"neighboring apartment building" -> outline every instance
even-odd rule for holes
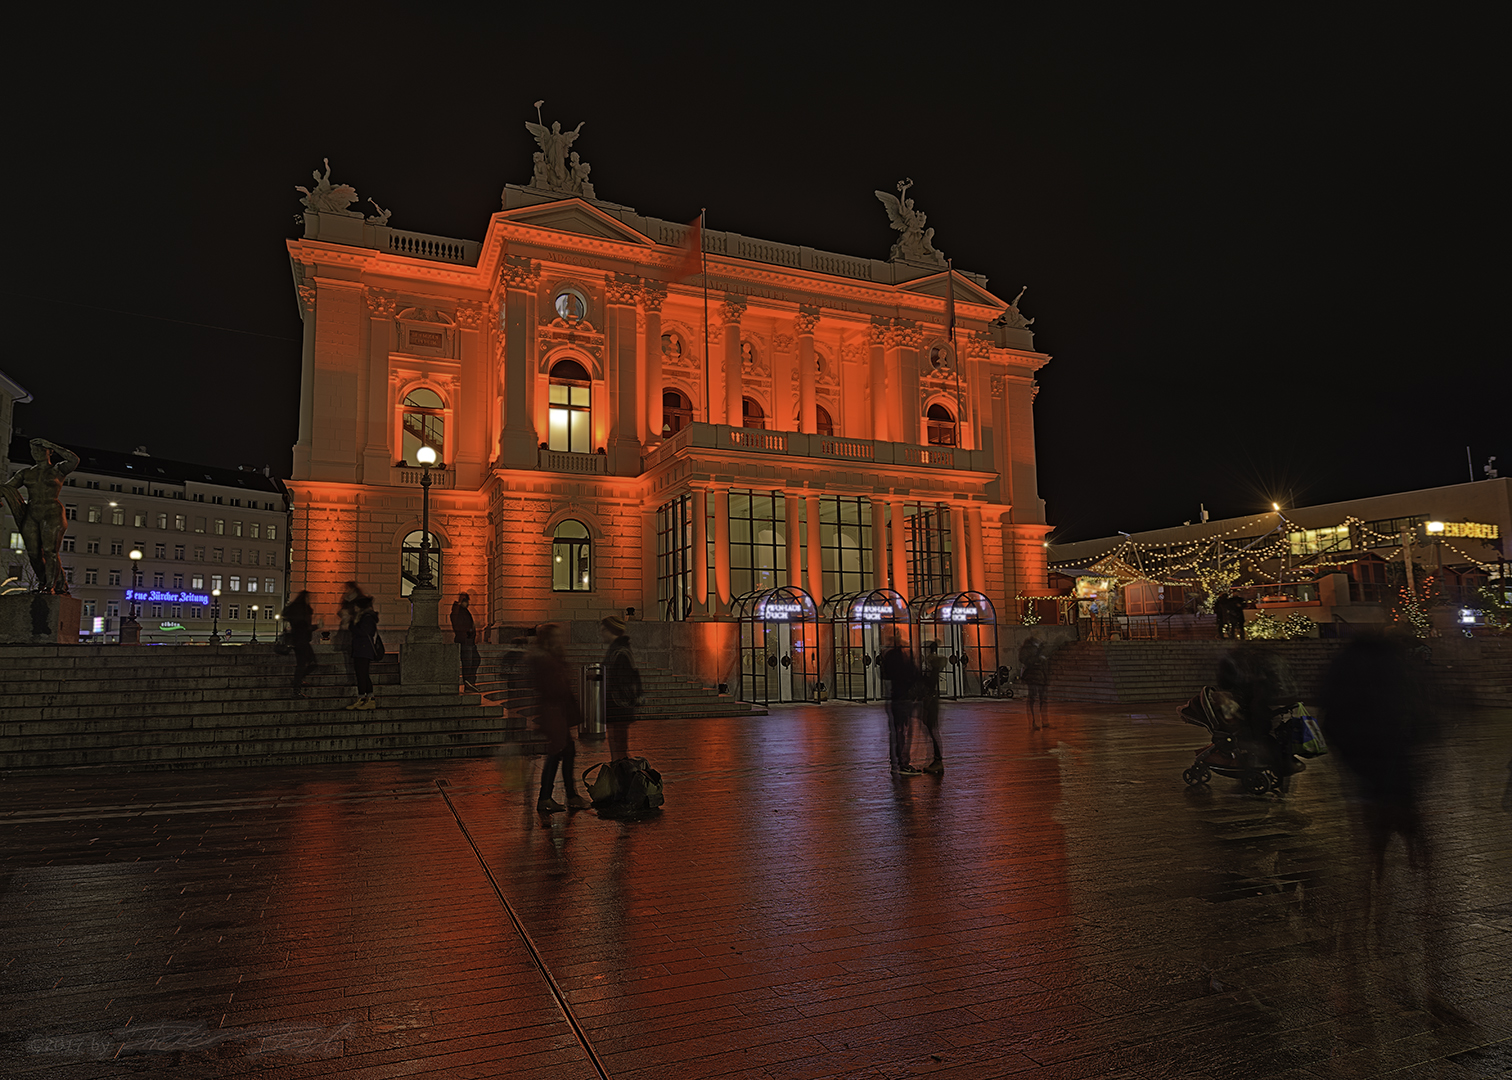
[[[29,403],[32,399],[32,395],[2,371],[0,371],[0,446],[9,447],[13,422],[14,405]]]
[[[249,467],[233,470],[151,457],[143,449],[130,454],[70,445],[81,460],[61,491],[68,522],[62,559],[70,581],[70,592],[82,601],[81,640],[117,641],[121,618],[135,611],[145,643],[206,639],[216,627],[232,641],[274,637],[287,592],[291,511],[283,481]],[[10,473],[32,464],[28,439],[16,435],[9,447]],[[11,535],[8,574],[20,575],[25,562],[18,535]],[[139,561],[129,558],[133,549],[143,553]]]
[[[333,608],[342,581],[359,579],[393,620],[420,567],[422,447],[436,454],[430,505],[432,563],[445,600],[469,590],[480,625],[525,626],[626,612],[676,625],[660,630],[703,673],[764,667],[783,672],[803,661],[803,675],[742,693],[767,699],[810,695],[834,661],[837,619],[933,625],[921,632],[965,656],[961,627],[990,625],[1020,591],[1045,591],[1044,506],[1037,490],[1032,404],[1044,355],[1016,306],[987,291],[984,276],[949,270],[906,192],[880,193],[900,237],[889,260],[845,256],[652,218],[595,197],[585,165],[544,127],[532,183],[507,186],[481,242],[406,232],[348,210],[356,192],[323,179],[307,199],[303,237],[287,242],[304,329],[301,410],[291,486],[297,500],[294,587],[313,590],[317,608]],[[972,629],[972,663],[996,667],[995,636]]]

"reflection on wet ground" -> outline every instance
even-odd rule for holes
[[[1380,883],[1371,883],[1346,787],[1328,757],[1312,763],[1286,799],[1245,797],[1230,780],[1189,789],[1180,778],[1202,734],[1174,719],[1174,708],[1063,707],[1047,732],[1030,733],[1021,702],[945,705],[946,775],[890,778],[881,709],[837,704],[774,709],[770,717],[636,723],[631,741],[666,777],[666,810],[641,821],[533,812],[539,758],[89,778],[11,774],[0,788],[0,972],[5,1076],[534,1077],[1193,1077],[1476,1077],[1505,1075],[1512,1061],[1512,820],[1500,806],[1512,749],[1512,714],[1459,716],[1437,754],[1427,805],[1436,861],[1412,868],[1397,845]],[[582,743],[580,768],[601,759],[602,744]]]

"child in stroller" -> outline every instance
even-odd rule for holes
[[[1239,701],[1232,693],[1206,685],[1178,713],[1184,721],[1207,730],[1211,736],[1210,744],[1195,752],[1195,762],[1181,774],[1189,786],[1209,783],[1212,773],[1240,780],[1249,793],[1261,795],[1274,791],[1284,793],[1289,787],[1290,776],[1305,766],[1272,735],[1260,740],[1246,729]],[[1271,706],[1268,726],[1284,715],[1292,713],[1301,703]]]

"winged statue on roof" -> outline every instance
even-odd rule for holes
[[[580,194],[588,167],[579,160],[569,163],[569,153],[585,122],[581,122],[572,130],[563,132],[560,121],[554,121],[549,129],[543,124],[528,122],[524,124],[542,149],[533,156],[535,165],[532,186],[549,190]]]
[[[315,170],[311,174],[317,185],[312,189],[296,184],[296,190],[304,194],[300,201],[307,209],[318,212],[361,217],[360,213],[348,209],[359,197],[355,189],[349,184],[332,185],[330,178],[331,170],[328,158],[324,158],[325,173]]]
[[[887,210],[891,227],[902,234],[893,246],[889,259],[942,266],[946,266],[946,258],[931,244],[935,229],[925,227],[927,216],[914,208],[914,200],[907,197],[907,191],[913,184],[911,177],[897,182],[898,196],[877,189],[874,193]]]

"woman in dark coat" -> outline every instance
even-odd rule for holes
[[[534,643],[526,657],[530,681],[536,691],[539,709],[537,726],[545,737],[547,756],[544,764],[537,808],[541,814],[587,808],[591,804],[576,793],[575,748],[572,729],[581,723],[581,711],[572,687],[572,674],[565,660],[555,624],[544,624],[537,629]],[[567,806],[555,802],[552,796],[557,770],[562,768]]]
[[[314,630],[314,613],[308,599],[308,591],[300,591],[282,612],[281,617],[289,626],[286,641],[296,658],[293,688],[296,697],[307,697],[303,689],[304,679],[316,665],[312,642]]]
[[[642,691],[640,676],[634,664],[626,623],[618,617],[610,616],[601,620],[601,633],[608,647],[603,665],[603,673],[607,683],[606,690],[607,708],[606,725],[611,761],[629,756],[628,725],[633,722]]]
[[[371,664],[378,659],[377,643],[378,625],[378,616],[371,597],[360,593],[352,599],[349,632],[349,646],[356,677],[358,699],[344,708],[348,710],[371,710],[377,707],[370,672]]]

